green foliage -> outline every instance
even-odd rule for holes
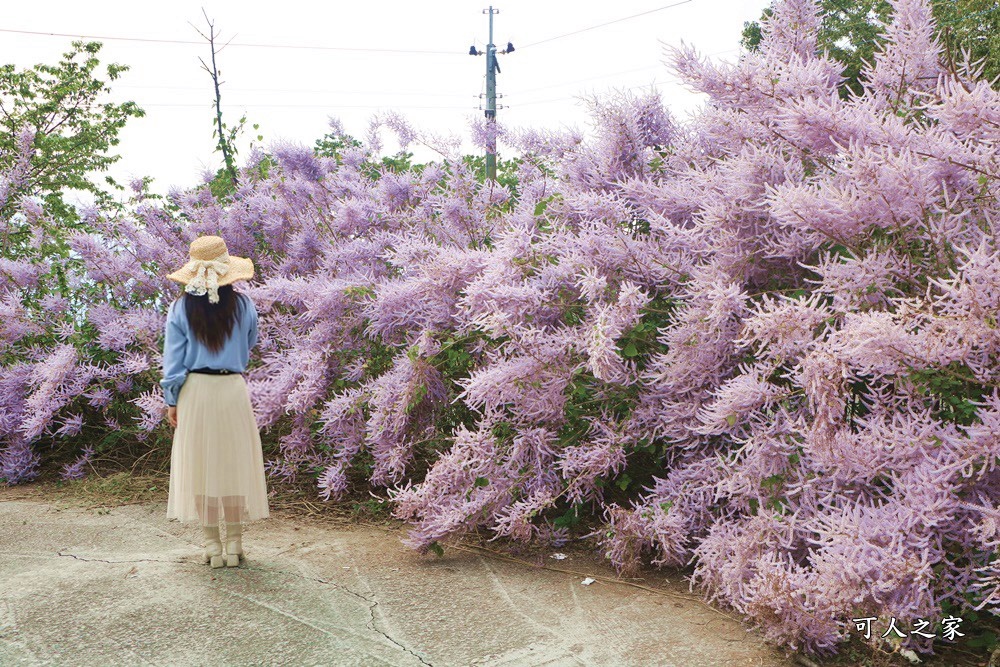
[[[246,130],[247,116],[243,115],[235,126],[230,126],[226,123],[221,121],[221,116],[213,121],[213,138],[217,139],[215,151],[223,154],[224,165],[218,170],[209,185],[209,189],[216,200],[222,201],[231,200],[236,194],[239,183],[236,161],[238,154],[237,141]],[[266,156],[247,174],[253,178],[265,178],[273,165],[273,158]],[[255,123],[251,127],[256,134],[249,144],[252,150],[256,142],[263,142],[263,135],[259,133],[260,125]],[[220,138],[219,131],[220,126],[223,133]]]
[[[749,21],[744,23],[741,40],[741,46],[745,49],[752,52],[758,51],[763,37],[761,22],[770,18],[773,14],[773,9],[769,7],[763,10],[760,21]]]
[[[657,297],[650,301],[643,310],[639,323],[630,330],[624,333],[617,343],[623,357],[634,360],[641,371],[644,367],[650,354],[656,351],[662,351],[663,347],[658,338],[660,329],[668,325],[675,307],[674,300]]]
[[[14,187],[0,211],[6,227],[0,250],[0,257],[24,260],[47,267],[48,275],[37,289],[23,295],[25,301],[37,301],[50,294],[71,295],[66,276],[72,262],[67,238],[75,231],[86,229],[75,208],[63,199],[69,191],[89,192],[104,210],[116,210],[118,205],[105,190],[91,179],[95,172],[104,171],[121,157],[108,152],[119,143],[118,134],[130,118],[143,116],[144,112],[132,102],[117,104],[104,101],[103,97],[111,91],[108,82],[118,79],[128,68],[117,64],[106,65],[106,81],[98,76],[100,43],[76,41],[57,65],[39,64],[22,71],[9,64],[0,67],[0,170],[10,171],[20,158],[18,147],[21,132],[30,132],[33,136],[28,171],[24,179],[13,183]],[[45,213],[33,221],[12,214],[23,197],[36,198]],[[40,232],[40,244],[35,248],[31,242],[32,235]],[[108,177],[108,184],[121,188]],[[36,341],[45,345],[55,341]]]
[[[853,432],[858,432],[858,426],[857,420],[867,415],[870,411],[864,398],[869,394],[869,382],[870,378],[864,377],[849,381],[847,385],[848,390],[845,402],[845,419]]]
[[[336,160],[337,164],[343,164],[343,159],[342,155],[345,149],[354,148],[358,148],[362,146],[361,142],[349,135],[344,135],[337,132],[329,132],[315,142],[314,149],[314,153],[318,156],[332,158]]]
[[[513,438],[517,432],[513,424],[507,421],[501,421],[491,427],[491,433],[496,440],[501,443],[509,443]]]
[[[413,396],[404,409],[405,414],[409,414],[415,410],[416,410],[423,401],[427,394],[427,386],[421,383],[415,390]]]
[[[984,387],[976,381],[974,373],[963,362],[953,362],[944,368],[916,369],[912,370],[909,377],[927,399],[934,412],[934,418],[963,426],[968,426],[979,421],[977,403],[984,398]]]
[[[555,518],[552,522],[555,528],[575,528],[581,521],[581,512],[582,506],[579,504],[574,504],[567,509],[563,514]]]
[[[949,616],[963,619],[959,629],[965,636],[956,639],[977,653],[982,652],[990,653],[1000,647],[998,640],[1000,633],[1000,622],[995,615],[979,613],[974,608],[978,601],[973,595],[965,594],[967,606],[957,604],[947,599],[941,601],[940,620]],[[943,625],[939,620],[932,631],[940,636],[943,629]],[[994,560],[998,556],[991,553],[990,560]]]
[[[933,12],[938,25],[939,36],[946,49],[949,59],[955,64],[963,61],[965,52],[969,53],[972,62],[982,61],[983,67],[983,77],[995,87],[1000,86],[1000,7],[995,0],[936,0],[933,4]]]
[[[76,211],[62,199],[67,189],[93,193],[102,204],[113,205],[112,200],[101,187],[89,179],[92,173],[104,171],[121,157],[108,152],[119,143],[118,134],[130,118],[142,117],[145,113],[133,102],[113,103],[102,99],[111,90],[107,82],[117,80],[129,68],[118,64],[108,64],[105,69],[106,80],[98,76],[100,42],[75,41],[57,65],[39,64],[22,71],[9,64],[0,67],[0,171],[9,170],[17,158],[16,146],[19,133],[26,129],[34,133],[30,174],[18,192],[8,199],[8,207],[21,196],[39,196],[44,203],[46,210],[64,224],[76,224]]]
[[[145,115],[133,102],[111,103],[104,98],[110,91],[109,82],[117,80],[129,68],[111,63],[99,72],[101,43],[76,41],[56,65],[40,64],[21,70],[10,64],[0,67],[0,171],[11,171],[22,156],[18,149],[23,132],[32,137],[26,178],[11,181],[13,188],[0,211],[5,227],[0,249],[0,257],[30,262],[44,268],[39,285],[21,292],[22,304],[31,312],[38,313],[41,299],[54,293],[70,299],[70,307],[62,314],[62,329],[73,331],[82,302],[105,302],[111,298],[105,285],[86,283],[72,290],[68,280],[78,260],[74,259],[67,240],[75,231],[92,231],[65,197],[73,191],[92,194],[101,209],[112,214],[121,207],[92,177],[120,159],[109,151],[119,143],[118,135],[129,119]],[[59,343],[52,329],[47,333],[30,337],[21,342],[47,348]],[[13,215],[25,196],[41,205],[41,215]],[[88,331],[82,330],[65,340],[79,348],[91,344]],[[106,178],[106,184],[121,189],[112,179]]]
[[[216,103],[216,116],[213,120],[213,136],[217,141],[215,151],[223,155],[224,164],[223,171],[232,185],[232,190],[219,193],[228,197],[235,193],[235,189],[238,184],[238,172],[236,164],[237,151],[236,140],[242,131],[247,119],[246,115],[242,116],[235,126],[230,126],[222,120],[222,112],[217,98]]]
[[[558,432],[559,448],[582,444],[590,433],[593,421],[606,416],[616,423],[625,422],[637,403],[639,392],[637,385],[603,382],[583,366],[574,372],[566,389],[566,401],[563,412],[563,422]],[[655,474],[662,473],[661,459],[666,443],[643,437],[628,448],[626,466],[619,474],[596,480],[596,486],[603,489],[608,499],[616,499],[624,503],[634,497],[634,492],[649,484]],[[655,298],[641,311],[639,322],[631,329],[623,333],[617,343],[620,354],[642,370],[652,354],[665,351],[665,346],[659,339],[659,330],[670,323],[675,305],[671,299]],[[572,528],[580,523],[585,504],[568,505],[560,501],[553,510],[565,512],[552,520],[556,528]],[[586,317],[582,305],[577,313],[572,307],[569,311],[580,322]]]
[[[361,166],[362,172],[372,181],[378,181],[385,172],[402,173],[412,171],[418,174],[426,168],[425,164],[413,164],[413,152],[400,151],[391,156],[384,156],[376,160],[368,159]],[[361,148],[364,144],[352,136],[331,131],[315,142],[314,153],[318,156],[332,158],[339,164],[343,164],[343,154],[345,150]]]
[[[419,174],[424,169],[425,165],[412,163],[413,153],[404,151],[401,151],[391,156],[384,156],[376,163],[367,163],[366,166],[370,177],[373,181],[377,181],[383,173],[389,172],[396,173],[403,173],[411,171]]]
[[[591,420],[600,416],[602,411],[613,416],[617,421],[625,418],[633,410],[638,392],[635,387],[613,383],[606,383],[594,377],[592,373],[582,369],[574,372],[566,391],[568,399],[564,408],[565,423],[560,432],[560,443],[564,445],[576,444],[590,429]]]
[[[860,94],[862,87],[861,73],[865,62],[871,63],[884,41],[883,26],[890,16],[890,6],[887,0],[820,0],[822,20],[818,36],[818,47],[843,65],[845,79],[840,88],[841,96],[845,98],[852,93]],[[963,61],[965,52],[969,52],[972,62],[982,61],[984,69],[983,76],[995,86],[1000,84],[1000,8],[994,0],[932,0],[932,10],[937,23],[938,37],[945,48],[947,58],[953,65]],[[744,26],[741,45],[749,51],[758,51],[762,38],[760,22],[747,22]],[[766,8],[762,14],[761,21],[773,15],[773,8]]]
[[[852,93],[858,94],[862,91],[861,72],[865,62],[873,62],[874,56],[882,43],[882,25],[890,15],[890,7],[887,0],[821,0],[822,21],[818,37],[818,50],[828,52],[831,57],[844,64],[845,81],[841,85],[840,91],[843,98]],[[762,38],[762,31],[759,22],[749,22],[744,25],[742,45],[752,52],[758,49]],[[762,14],[761,21],[773,16],[773,8],[766,8]]]
[[[470,429],[474,428],[476,421],[475,415],[464,402],[452,400],[462,391],[459,382],[470,377],[477,360],[469,350],[475,342],[484,338],[481,332],[474,332],[468,335],[460,336],[450,335],[443,341],[439,352],[428,360],[441,374],[449,388],[449,397],[439,411],[435,420],[436,432],[448,437],[452,435],[459,425]]]
[[[497,174],[496,183],[509,189],[516,196],[518,182],[517,172],[523,161],[520,157],[506,160],[497,157]],[[477,176],[477,180],[481,183],[486,183],[486,159],[484,155],[464,155],[462,160]]]

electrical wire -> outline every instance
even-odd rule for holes
[[[237,42],[229,42],[225,46],[260,48],[317,50],[354,52],[361,53],[380,53],[434,55],[460,55],[461,51],[395,49],[375,48],[323,46],[287,44],[276,44]],[[204,46],[206,41],[109,36],[91,35],[21,30],[0,28],[0,32],[27,35],[92,39],[108,41],[120,41],[146,43],[195,45]]]
[[[508,106],[515,107],[520,107],[539,104],[544,104],[567,101],[570,100],[580,100],[582,95],[575,95],[573,96],[565,96],[565,97],[531,101]],[[668,81],[658,81],[654,79],[652,82],[633,86],[623,89],[625,91],[629,91],[642,88],[654,88],[661,83],[668,83]]]
[[[567,82],[556,83],[552,84],[519,91],[515,91],[512,95],[521,95],[543,90],[549,90],[555,87],[562,87],[617,76],[624,74],[654,69],[662,69],[662,64],[653,65],[605,74]]]
[[[282,93],[345,95],[380,95],[465,98],[477,96],[466,93],[440,93],[417,91],[397,91],[393,90],[373,91],[352,91],[304,89],[254,88],[231,88],[227,87],[222,90],[228,93]],[[153,90],[178,90],[201,91],[207,90],[209,86],[180,86],[134,85],[125,84],[114,86],[115,90],[130,90],[134,89]]]
[[[379,109],[387,108],[398,109],[443,109],[458,110],[470,108],[466,106],[410,105],[384,104],[380,105],[374,104],[266,104],[227,102],[226,105],[230,107],[247,108],[276,108],[331,109],[346,108]],[[140,108],[155,107],[188,108],[214,108],[215,102],[191,103],[147,103],[135,102]]]
[[[512,93],[508,95],[516,96],[533,93],[542,90],[549,90],[560,87],[609,78],[625,74],[655,69],[660,70],[664,69],[664,64],[658,64],[643,67],[620,71],[572,81],[563,83],[554,83],[546,86],[542,86]],[[705,57],[709,57],[741,51],[740,47],[708,53]],[[541,101],[530,101],[520,105],[541,103]],[[668,76],[675,80],[678,78],[668,72]],[[571,97],[558,98],[558,100],[574,99]]]
[[[978,16],[990,14],[1000,10],[1000,5],[986,10],[984,10],[970,14],[960,16],[948,21],[940,22],[939,25],[952,25]]]
[[[654,13],[689,3],[695,0],[682,0],[682,1],[636,14],[580,29],[571,32],[558,35],[518,47],[519,51],[530,47],[564,38],[600,28]]]

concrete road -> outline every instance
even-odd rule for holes
[[[678,581],[662,595],[602,580],[585,587],[579,575],[556,572],[453,549],[442,558],[419,556],[401,544],[399,529],[343,525],[274,513],[271,519],[248,525],[243,536],[248,563],[239,568],[214,570],[200,563],[201,528],[165,520],[165,503],[90,509],[42,499],[8,500],[0,488],[0,666],[21,665],[205,665],[510,666],[573,665],[713,667],[773,667],[793,664],[737,623],[697,602],[681,598],[687,587]],[[613,578],[613,571],[583,553],[551,565]]]

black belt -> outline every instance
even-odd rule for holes
[[[198,368],[200,369],[193,369],[188,372],[193,373],[215,375],[241,375],[242,373],[237,372],[224,369]]]

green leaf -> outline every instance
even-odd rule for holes
[[[474,482],[474,487],[485,487],[489,485],[489,480],[484,477],[477,477]]]
[[[638,356],[639,353],[634,343],[630,342],[625,347],[622,351],[623,356],[629,358]]]
[[[616,486],[624,492],[628,487],[632,481],[631,477],[627,473],[623,473],[616,481]]]
[[[580,519],[577,506],[575,505],[569,509],[565,514],[553,520],[553,525],[558,528],[570,528],[579,523]]]
[[[443,548],[436,540],[428,545],[428,550],[435,554],[438,557],[443,557],[444,553]]]

